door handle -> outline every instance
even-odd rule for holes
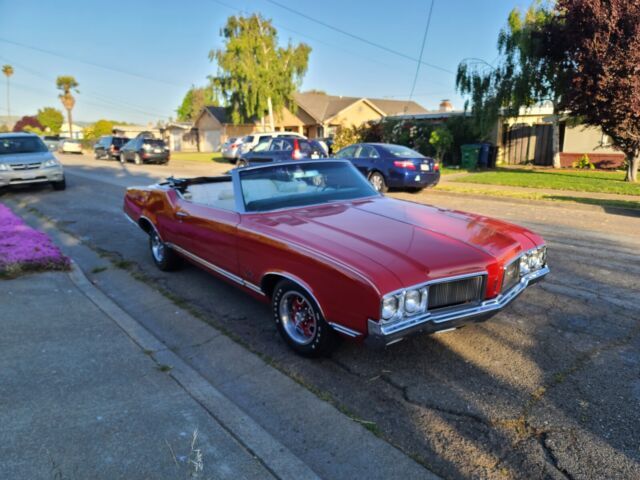
[[[179,212],[176,212],[176,216],[180,218],[184,218],[189,217],[189,214],[185,212],[181,211],[177,211]]]

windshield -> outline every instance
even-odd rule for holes
[[[31,153],[48,152],[48,148],[39,137],[31,136],[16,136],[14,137],[8,137],[0,138],[0,155]]]
[[[163,140],[157,139],[145,139],[143,143],[143,146],[152,147],[156,147],[164,148],[165,144]]]
[[[253,136],[246,136],[242,138],[242,142],[245,143],[249,143],[253,142]]]
[[[397,157],[414,158],[424,158],[424,156],[420,153],[407,147],[399,145],[385,145],[384,147],[388,152]]]
[[[324,162],[302,162],[293,164],[279,165],[247,170],[239,172],[242,191],[246,212],[255,212],[266,211],[283,208],[291,208],[340,200],[350,200],[374,196],[378,194],[358,171],[351,164],[344,162],[322,161]]]

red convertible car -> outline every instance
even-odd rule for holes
[[[175,179],[157,185],[128,189],[124,201],[125,214],[149,235],[152,259],[161,270],[175,269],[181,257],[233,283],[253,295],[271,303],[274,320],[285,341],[300,354],[312,356],[329,352],[339,335],[382,345],[392,344],[415,332],[435,332],[454,328],[466,323],[485,320],[506,306],[525,289],[548,273],[544,240],[527,229],[487,217],[388,198],[376,192],[350,162],[338,160],[277,163],[232,170],[227,176]]]

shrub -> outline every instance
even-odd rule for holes
[[[572,168],[585,169],[593,169],[595,168],[594,164],[590,162],[590,160],[587,154],[585,154],[577,161],[573,162],[572,166],[574,167]]]

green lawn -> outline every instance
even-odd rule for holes
[[[443,175],[447,175],[464,173],[468,173],[468,170],[456,167],[449,167],[443,166],[445,167],[441,167],[441,174]]]
[[[208,162],[212,162],[227,163],[227,161],[222,157],[222,153],[218,152],[171,152],[171,160],[184,160],[191,161]]]
[[[632,184],[624,181],[625,174],[621,172],[558,170],[497,169],[491,171],[472,173],[451,179],[452,182],[498,185],[587,192],[610,193],[628,195],[640,195],[640,184]]]

